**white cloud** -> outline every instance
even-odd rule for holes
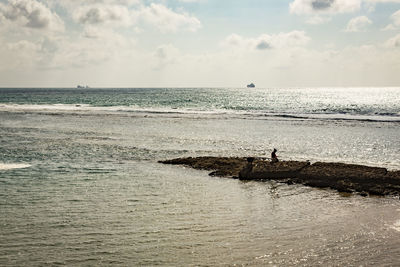
[[[17,72],[22,70],[29,69],[32,71],[55,70],[65,71],[72,70],[87,69],[98,65],[102,65],[111,69],[112,61],[129,57],[133,53],[137,53],[137,49],[135,41],[112,31],[106,28],[93,27],[89,26],[85,32],[81,35],[67,36],[62,36],[32,40],[22,40],[15,42],[8,42],[7,45],[0,48],[0,56],[3,62],[0,62],[0,69],[6,69]],[[2,39],[1,43],[7,43]]]
[[[396,26],[400,26],[400,10],[398,10],[398,11],[391,15],[391,20],[392,20],[394,25]]]
[[[141,0],[100,0],[101,3],[101,1],[107,4],[116,4],[128,6],[135,5],[137,5],[141,3]],[[99,0],[96,1],[99,2]],[[76,0],[79,1],[81,0]]]
[[[189,31],[193,32],[198,30],[202,26],[200,21],[197,18],[186,13],[178,13],[160,4],[154,4],[154,3],[149,6],[142,9],[138,12],[137,16],[146,23],[154,26],[164,33],[168,32],[172,32],[174,33],[180,30]]]
[[[159,70],[163,69],[168,66],[167,65],[176,63],[177,59],[181,56],[180,52],[177,48],[170,44],[166,45],[162,45],[158,47],[157,48],[154,53],[154,57],[156,61],[154,69]]]
[[[392,20],[392,23],[388,24],[385,28],[382,29],[382,31],[389,31],[396,30],[399,25],[400,27],[400,10],[398,10],[398,11],[391,15],[390,19]]]
[[[347,32],[361,32],[366,30],[367,26],[372,24],[372,22],[368,17],[364,16],[360,16],[354,18],[349,21],[345,30]]]
[[[8,64],[0,64],[0,69],[14,70],[15,69],[21,69],[23,70],[28,68],[34,67],[36,63],[40,60],[40,55],[41,45],[30,41],[24,40],[20,40],[20,41],[8,43],[8,44],[0,49],[0,54],[3,62],[4,60]]]
[[[275,34],[271,35],[267,34],[263,34],[256,38],[245,38],[237,34],[233,34],[227,37],[221,44],[225,47],[237,48],[241,49],[254,50],[262,50],[277,49],[293,47],[304,46],[310,41],[310,37],[307,36],[305,32],[301,31],[291,31],[293,32]]]
[[[247,49],[227,49],[223,47],[218,51],[211,53],[183,53],[170,44],[162,45],[151,51],[142,50],[121,36],[115,35],[101,42],[95,39],[84,38],[56,40],[58,45],[57,53],[47,56],[42,54],[44,43],[17,42],[5,47],[0,47],[0,57],[6,61],[0,63],[0,76],[4,84],[13,82],[14,85],[37,86],[73,86],[80,82],[94,86],[224,86],[244,86],[247,81],[254,81],[260,86],[378,86],[395,85],[399,83],[398,66],[400,66],[400,49],[392,49],[400,46],[400,36],[396,36],[381,46],[350,46],[343,49],[328,47],[322,50],[315,50],[302,45],[290,46],[292,38],[286,33],[280,35],[262,35],[252,39],[236,35],[229,36],[230,46],[239,47],[243,46]],[[265,49],[261,54],[255,46],[258,41],[271,42],[276,39],[286,40],[287,47]],[[14,73],[14,81],[6,77],[7,73]],[[17,65],[10,71],[10,62]],[[35,84],[30,77],[39,77]],[[39,69],[37,64],[44,64],[45,68]]]
[[[327,14],[346,13],[353,12],[359,10],[361,6],[361,0],[294,0],[290,5],[290,12],[296,14]]]
[[[241,36],[237,34],[232,34],[225,38],[225,39],[221,44],[228,47],[230,46],[235,47],[240,47],[247,46],[248,40],[246,40]]]
[[[17,52],[23,51],[27,51],[32,52],[37,51],[40,49],[40,45],[30,42],[26,40],[22,40],[14,43],[9,43],[7,46],[7,48],[11,51],[19,51]]]
[[[129,8],[123,5],[113,4],[98,3],[79,7],[72,9],[74,20],[79,23],[87,25],[99,25],[124,26],[126,27],[134,25],[138,26],[139,24],[151,26],[155,27],[163,33],[171,32],[175,33],[179,31],[197,31],[201,26],[201,22],[195,17],[183,12],[176,12],[161,4],[150,4],[149,6],[139,5]],[[116,0],[107,2],[112,2],[116,3]],[[134,5],[137,2],[133,2]]]
[[[382,31],[391,31],[396,30],[396,28],[393,24],[389,24],[383,28]]]
[[[321,51],[300,47],[292,47],[288,49],[269,49],[267,53],[258,53],[249,49],[236,50],[234,54],[230,50],[222,49],[219,53],[200,55],[193,57],[183,56],[177,63],[169,66],[163,71],[168,74],[169,81],[182,81],[187,84],[195,81],[204,86],[244,86],[246,81],[254,81],[260,86],[297,86],[379,86],[396,85],[400,80],[396,66],[400,66],[400,49],[395,50],[374,46],[350,46],[343,49],[328,48]],[[235,37],[230,40],[237,40]]]
[[[133,22],[129,10],[125,7],[120,5],[98,4],[90,5],[81,7],[76,10],[73,15],[74,19],[78,22],[84,24],[116,24],[126,26],[130,26]]]
[[[12,0],[5,4],[0,5],[0,14],[4,20],[17,23],[18,25],[29,28],[43,30],[60,31],[64,31],[64,23],[56,13],[51,11],[49,8],[42,3],[35,0]]]
[[[216,52],[211,46],[195,45],[193,40],[187,41],[192,35],[181,36],[177,39],[151,31],[140,36],[144,41],[138,42],[131,38],[136,26],[146,30],[153,28],[164,33],[199,30],[203,26],[196,16],[168,6],[169,0],[146,1],[134,0],[12,0],[8,1],[0,0],[0,79],[3,85],[24,86],[70,86],[81,83],[97,86],[237,86],[249,81],[254,81],[259,85],[271,86],[374,85],[400,84],[400,77],[397,72],[400,66],[400,34],[381,41],[382,45],[349,47],[343,47],[339,42],[326,47],[323,42],[334,42],[322,39],[318,51],[307,45],[312,41],[307,32],[297,31],[249,36],[244,33],[231,35],[225,38]],[[342,0],[292,0],[291,12],[295,14],[305,14],[306,23],[319,24],[327,22],[336,14],[356,11],[360,9],[359,3],[388,1],[347,0],[348,5]],[[355,18],[348,26],[349,31],[360,31],[370,24],[368,19]],[[391,15],[391,28],[400,29],[399,11]],[[48,31],[57,28],[62,29],[63,23],[56,12],[65,19],[66,32]],[[211,41],[214,37],[202,32],[200,37]],[[314,32],[313,38],[319,38],[318,32]],[[172,44],[163,44],[167,38]],[[233,32],[237,30],[224,28]]]
[[[48,2],[49,6],[53,7],[60,6],[67,10],[71,12],[80,7],[83,5],[87,6],[94,5],[121,5],[127,7],[133,6],[141,4],[141,0],[83,0],[45,0]]]
[[[390,39],[386,41],[385,46],[389,48],[400,48],[400,34],[397,35]]]
[[[195,31],[201,27],[201,23],[197,18],[182,11],[174,11],[160,4],[143,5],[136,1],[128,1],[132,6],[121,5],[125,1],[119,0],[85,1],[85,5],[76,0],[64,1],[49,1],[47,6],[36,0],[11,0],[6,4],[0,3],[0,61],[0,70],[12,71],[16,73],[28,69],[32,72],[56,71],[56,70],[68,72],[102,66],[107,70],[122,65],[126,66],[135,62],[142,62],[135,65],[137,69],[156,69],[161,70],[175,63],[180,52],[171,45],[160,46],[152,53],[137,47],[135,41],[127,34],[123,34],[114,27],[130,27],[135,32],[139,26],[154,27],[163,32]],[[62,10],[73,18],[73,22],[84,25],[81,27],[75,27],[69,23],[66,33],[57,31],[51,34],[46,34],[51,30],[64,27],[63,23],[54,10]]]
[[[137,50],[134,40],[125,37],[110,30],[104,29],[100,30],[96,27],[93,32],[88,33],[86,32],[84,36],[79,36],[72,40],[71,38],[65,38],[58,40],[57,44],[58,48],[56,53],[52,53],[52,55],[44,65],[45,68],[54,69],[61,69],[66,70],[70,69],[89,68],[99,65],[108,66],[108,68],[112,68],[112,62],[128,57]],[[101,41],[97,40],[101,37]]]
[[[0,46],[0,57],[3,61],[0,61],[0,70],[4,69],[8,71],[15,72],[29,70],[39,69],[43,69],[47,67],[52,61],[53,56],[59,51],[59,44],[57,44],[58,40],[51,37],[44,37],[42,38],[38,38],[38,40],[29,40],[21,39],[23,40],[4,42],[6,41],[0,37],[0,43],[4,44],[6,45]]]
[[[121,40],[126,38],[122,35],[117,34],[116,32],[109,28],[105,27],[100,27],[97,25],[86,25],[82,34],[80,35],[84,37],[84,38],[95,39],[102,39],[106,40],[115,38]]]

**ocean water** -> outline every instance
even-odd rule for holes
[[[183,167],[158,164],[158,160],[189,156],[268,156],[275,146],[281,159],[343,162],[385,167],[392,170],[400,170],[400,88],[258,88],[254,89],[230,88],[96,88],[82,89],[54,88],[0,88],[0,266],[74,265],[78,266],[105,265],[138,266],[219,266],[242,265],[258,266],[383,265],[390,266],[400,264],[400,201],[394,197],[379,198],[340,194],[332,190],[311,188],[299,185],[287,185],[274,182],[248,182],[208,176],[207,172]]]

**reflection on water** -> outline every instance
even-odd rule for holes
[[[80,116],[76,115],[2,113],[0,153],[5,166],[19,162],[30,164],[29,168],[0,170],[0,265],[11,266],[74,265],[161,265],[165,266],[210,265],[369,265],[397,265],[400,252],[399,212],[400,206],[397,198],[366,198],[352,195],[345,196],[330,190],[321,190],[298,185],[289,185],[272,182],[248,182],[207,176],[207,172],[193,170],[180,166],[159,165],[156,160],[191,155],[264,155],[273,147],[279,147],[280,158],[337,160],[357,163],[376,162],[376,153],[384,160],[383,165],[394,167],[399,150],[398,138],[398,126],[389,123],[367,124],[362,123],[285,120],[244,120],[240,118],[181,117],[176,115],[158,117],[107,115]]]
[[[298,185],[289,185],[272,182],[249,182],[209,177],[205,172],[147,162],[138,162],[106,174],[78,172],[55,175],[42,173],[40,169],[30,172],[26,169],[10,179],[1,178],[8,192],[2,190],[1,205],[3,215],[0,220],[1,224],[0,260],[2,264],[20,265],[61,264],[84,264],[181,265],[218,265],[222,264],[277,265],[311,265],[328,264],[349,265],[392,264],[397,261],[392,255],[398,255],[400,234],[396,229],[400,217],[398,200],[387,198],[365,198],[357,196],[344,197],[330,190],[319,190]],[[22,179],[18,183],[11,179]]]

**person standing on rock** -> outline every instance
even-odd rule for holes
[[[279,161],[277,155],[276,156],[277,149],[274,148],[273,152],[271,154],[271,162],[274,163]]]

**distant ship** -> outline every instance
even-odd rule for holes
[[[79,89],[88,88],[90,87],[86,85],[87,86],[77,85],[78,90]]]
[[[247,88],[255,88],[255,84],[253,83],[249,84],[248,83]]]

